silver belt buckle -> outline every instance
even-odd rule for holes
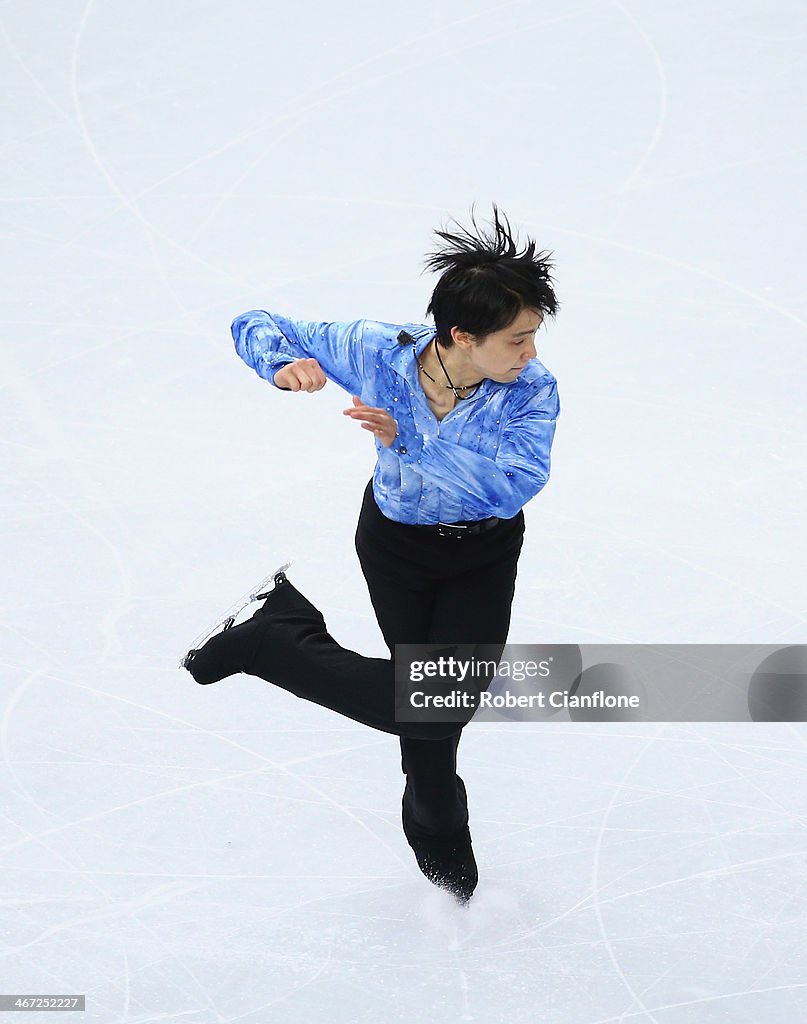
[[[437,527],[438,536],[443,537],[457,539],[461,539],[469,528],[466,526],[460,526],[438,522]]]

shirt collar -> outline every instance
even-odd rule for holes
[[[401,338],[401,332],[398,336],[398,345],[390,357],[390,364],[410,385],[419,387],[417,359],[428,345],[437,336],[434,327],[426,325],[407,325],[400,330],[413,339],[414,344]],[[458,405],[472,404],[479,398],[487,396],[493,389],[512,387],[516,382],[497,382],[487,378],[471,397],[459,400]]]

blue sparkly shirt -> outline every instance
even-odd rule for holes
[[[416,359],[435,335],[434,328],[420,324],[392,324],[364,319],[348,322],[307,322],[260,310],[251,310],[234,319],[231,329],[237,353],[258,375],[274,384],[274,373],[290,362],[303,357],[315,358],[328,378],[369,405],[386,409],[398,423],[398,434],[389,449],[375,439],[378,460],[373,477],[374,498],[383,514],[397,522],[420,525],[476,520],[490,517],[511,518],[546,485],[550,471],[550,453],[560,406],[555,377],[535,358],[515,380],[503,384],[487,378],[472,396],[461,401],[440,421],[434,416],[419,381]]]

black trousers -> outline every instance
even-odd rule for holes
[[[402,769],[407,778],[402,804],[403,829],[410,843],[454,839],[469,827],[464,781],[456,774],[456,754],[463,723],[395,721],[395,668],[392,659],[369,658],[340,646],[328,632],[321,612],[288,581],[277,586],[250,619],[214,636],[195,653],[188,667],[196,682],[208,684],[242,671],[272,682],[299,697],[320,704],[347,717],[400,738]],[[356,546],[381,630],[393,656],[395,643],[484,644],[503,647],[507,636],[518,561],[524,533],[523,512],[485,533],[460,540],[439,537],[433,532],[387,520],[377,507],[368,484],[356,533]]]
[[[355,537],[356,549],[379,625],[392,657],[396,643],[505,644],[509,627],[518,561],[524,537],[524,512],[483,533],[459,540],[387,519],[376,505],[370,481],[366,488]],[[454,733],[443,738],[400,735],[401,766],[407,780],[403,798],[403,823],[409,844],[460,833],[469,826],[465,784],[456,771],[457,750],[463,728],[459,725]]]
[[[276,586],[259,609],[247,620],[211,637],[193,656],[187,666],[196,683],[210,684],[240,672],[251,674],[277,685],[298,697],[321,705],[368,726],[390,733],[428,741],[452,737],[459,726],[453,722],[397,722],[395,716],[395,674],[393,661],[386,658],[369,658],[343,647],[329,634],[322,613],[287,580]]]

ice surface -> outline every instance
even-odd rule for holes
[[[237,359],[227,328],[235,314],[257,306],[304,318],[423,321],[433,278],[420,272],[436,228],[498,203],[520,230],[554,253],[561,314],[538,335],[540,357],[558,378],[562,407],[549,486],[530,505],[511,633],[513,642],[805,642],[805,287],[804,4],[787,0],[692,3],[413,2],[400,5],[16,0],[0,5],[4,334],[0,439],[5,514],[0,816],[2,992],[87,993],[87,1022],[495,1022],[704,1024],[807,1020],[804,727],[800,725],[576,725],[563,722],[469,726],[459,747],[481,880],[465,911],[421,878],[399,827],[401,776],[397,743],[246,676],[199,688],[175,664],[192,639],[254,582],[290,557],[294,583],[318,603],[340,642],[374,656],[385,654],[353,548],[354,523],[374,459],[370,439],[340,413],[348,398],[332,385],[316,396],[280,395]]]

